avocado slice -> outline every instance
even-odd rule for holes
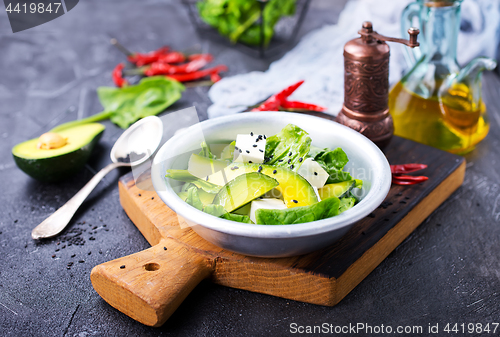
[[[342,198],[349,195],[349,193],[356,185],[356,180],[349,180],[343,182],[328,184],[319,189],[318,188],[318,193],[322,201],[323,200],[332,197]]]
[[[281,194],[287,208],[302,206],[308,206],[317,203],[318,199],[313,188],[307,180],[298,174],[285,167],[276,167],[268,165],[233,163],[224,169],[209,176],[207,181],[220,186],[230,181],[243,174],[254,172],[259,172],[277,180],[279,185],[275,187]]]
[[[251,172],[239,176],[232,180],[222,187],[218,194],[214,198],[213,203],[217,205],[222,205],[227,212],[230,212],[246,204],[264,194],[279,185],[278,181],[264,174],[257,172]]]
[[[32,177],[38,180],[48,182],[55,182],[68,178],[78,172],[85,164],[89,158],[92,151],[102,135],[105,128],[104,125],[97,123],[89,123],[68,128],[57,132],[44,134],[40,138],[28,140],[13,147],[12,152],[15,162],[20,169]]]
[[[225,161],[214,159],[212,159],[195,154],[192,154],[189,160],[188,165],[188,172],[197,177],[203,179],[207,176],[219,171],[227,167],[228,163]]]

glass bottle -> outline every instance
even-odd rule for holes
[[[489,124],[485,107],[481,97],[481,72],[487,69],[491,70],[497,65],[494,60],[482,57],[473,60],[461,70],[456,59],[458,34],[460,26],[460,1],[441,1],[419,0],[409,5],[404,11],[402,19],[402,30],[414,24],[413,20],[417,19],[421,30],[420,49],[408,50],[407,59],[414,67],[391,90],[389,97],[389,109],[394,121],[395,135],[406,138],[454,153],[462,154],[470,151],[488,134]]]

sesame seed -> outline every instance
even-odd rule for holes
[[[141,197],[141,194],[139,192],[138,196]]]
[[[258,142],[259,140],[259,138],[256,138],[255,142]]]
[[[248,150],[246,150],[246,153],[250,153],[250,151]]]
[[[242,153],[242,151],[243,150],[239,149],[239,152]]]
[[[288,156],[292,156],[292,152],[289,152]]]
[[[283,159],[280,159],[277,161],[282,162],[283,162]]]
[[[299,159],[299,162],[302,162],[303,160],[303,158],[301,156]]]
[[[257,147],[257,144],[254,144],[253,146],[254,148]]]
[[[296,200],[291,200],[293,201],[291,202],[298,203],[298,201]]]
[[[277,170],[273,170],[273,174],[276,174],[277,172]]]
[[[291,163],[291,159],[289,159],[288,162],[289,165]]]
[[[261,149],[258,150],[263,153],[264,151]]]
[[[249,161],[249,163],[252,163],[252,161]]]
[[[259,171],[261,171],[262,170],[262,166],[259,166]]]
[[[125,269],[125,267],[127,266],[124,265],[120,266],[120,269]]]
[[[266,135],[263,135],[263,138],[266,139]]]
[[[253,136],[254,135],[253,132],[250,132],[250,135]]]
[[[167,247],[164,247],[165,252],[167,249]]]
[[[290,167],[291,170],[292,168],[292,171],[294,167],[293,163]]]
[[[209,179],[208,175],[206,178],[206,181],[210,180]]]
[[[235,150],[238,150],[238,147],[235,146]]]
[[[270,158],[272,159],[274,156],[275,155],[271,155]]]
[[[154,200],[154,197],[151,197],[151,200]]]
[[[317,176],[318,175],[317,172],[314,172],[314,175]]]

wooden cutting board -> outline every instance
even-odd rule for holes
[[[119,182],[120,201],[129,217],[152,246],[144,251],[96,266],[91,273],[92,284],[101,297],[114,307],[137,321],[150,326],[161,326],[201,280],[208,278],[217,284],[325,306],[334,306],[351,291],[379,264],[426,218],[462,184],[465,172],[465,161],[462,157],[448,153],[395,136],[385,152],[390,163],[397,164],[417,162],[430,165],[422,174],[428,176],[429,180],[423,184],[408,186],[393,185],[383,204],[371,214],[357,223],[341,240],[326,248],[303,256],[276,259],[249,257],[224,250],[204,240],[188,227],[179,224],[177,215],[162,202],[153,190],[150,177],[146,174],[135,182],[131,173],[122,177]]]

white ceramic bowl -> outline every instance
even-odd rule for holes
[[[264,257],[284,257],[304,254],[324,247],[333,243],[340,238],[359,220],[365,217],[378,207],[386,197],[391,185],[391,176],[390,167],[384,155],[376,145],[358,132],[332,121],[303,114],[279,112],[252,112],[211,119],[195,125],[174,136],[163,145],[155,157],[152,167],[152,179],[155,190],[165,204],[185,219],[200,236],[218,246],[241,254]],[[228,143],[236,138],[236,134],[253,132],[257,134],[274,135],[289,123],[295,124],[308,132],[315,146],[332,148],[341,147],[347,154],[349,161],[345,168],[355,177],[363,180],[362,200],[354,207],[338,216],[308,223],[292,225],[272,226],[239,223],[215,217],[198,210],[181,200],[176,193],[179,188],[179,182],[165,177],[166,169],[186,169],[189,156],[200,151],[200,144],[204,139],[208,143]]]

